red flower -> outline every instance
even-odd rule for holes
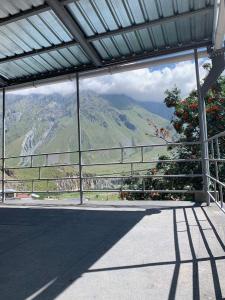
[[[198,104],[196,103],[191,103],[189,106],[190,109],[192,110],[196,110],[198,108]]]
[[[214,102],[214,99],[212,98],[208,98],[208,103],[210,103]]]
[[[183,118],[186,122],[189,118],[189,115],[187,111],[186,110],[183,114]]]

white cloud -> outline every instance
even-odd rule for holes
[[[194,61],[186,61],[188,62],[183,62],[172,65],[163,66],[157,69],[143,69],[98,77],[81,80],[81,89],[85,89],[94,91],[100,93],[124,94],[137,100],[146,101],[163,101],[164,97],[164,93],[166,89],[171,89],[175,84],[181,91],[183,97],[189,94],[190,91],[196,87],[195,70]],[[50,94],[56,92],[64,94],[68,94],[74,91],[75,83],[70,81],[68,82],[53,84],[36,88],[20,90],[12,93],[17,94],[22,94],[37,93]],[[200,71],[201,78],[205,77],[206,72],[201,66]]]
[[[75,82],[73,81],[68,81],[64,82],[58,83],[53,84],[43,85],[42,86],[29,88],[16,90],[9,93],[20,95],[38,94],[42,94],[49,95],[53,93],[60,93],[64,95],[69,94],[75,91]]]
[[[165,66],[160,69],[155,70],[147,69],[143,69],[99,77],[82,80],[81,88],[88,89],[102,93],[125,94],[137,100],[146,101],[150,100],[158,102],[164,100],[164,93],[166,89],[171,89],[175,84],[180,89],[183,97],[189,94],[190,91],[196,88],[195,66],[193,61],[189,61],[176,64],[172,66]],[[206,72],[201,66],[200,71],[201,79],[205,76]]]

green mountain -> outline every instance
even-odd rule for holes
[[[41,94],[33,94],[26,96],[8,94],[6,101],[6,150],[7,156],[24,155],[43,153],[69,151],[77,150],[77,128],[76,101],[75,96],[71,94],[64,96],[60,94],[45,95]],[[87,91],[81,93],[80,98],[81,120],[81,131],[82,149],[107,148],[121,146],[131,146],[143,144],[159,143],[163,143],[163,140],[155,136],[155,126],[159,128],[163,127],[167,128],[171,131],[169,120],[168,120],[150,112],[150,108],[146,109],[146,104],[141,103],[123,95],[101,95]],[[106,153],[93,153],[88,156],[83,157],[88,162],[98,159],[109,158],[113,159],[119,154],[113,151]],[[159,148],[153,151],[156,155],[161,154]],[[131,152],[127,156],[135,155],[136,151]],[[150,119],[151,125],[148,124]]]

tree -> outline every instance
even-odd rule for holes
[[[199,141],[200,137],[199,117],[198,106],[198,98],[197,91],[193,90],[185,99],[182,99],[180,90],[175,85],[175,87],[165,92],[164,104],[169,108],[173,108],[174,111],[171,123],[176,133],[176,142],[188,142]],[[213,136],[225,129],[225,76],[220,76],[218,80],[205,97],[208,129],[208,137]],[[158,179],[152,178],[145,180],[145,189],[164,189],[174,189],[178,190],[183,189],[199,190],[202,189],[202,177],[196,178],[174,178],[176,179],[162,178]],[[163,163],[159,162],[153,170],[151,168],[148,172],[149,175],[153,174],[163,174],[167,175],[172,174],[202,174],[201,162],[196,163],[196,162]],[[197,159],[201,157],[201,149],[200,145],[186,145],[177,147],[168,146],[168,155],[159,157],[159,160],[174,159]],[[225,154],[225,141],[222,137],[219,142],[221,155]],[[219,165],[220,180],[225,180],[225,169],[223,165]],[[173,198],[173,193],[165,195],[154,195],[154,198],[166,199]],[[210,166],[213,177],[215,175],[214,164]],[[208,64],[204,66],[208,71],[210,67]],[[145,194],[145,199],[153,196]],[[142,184],[138,186],[141,188]]]

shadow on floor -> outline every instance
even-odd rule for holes
[[[156,209],[144,211],[110,211],[46,209],[39,209],[1,208],[0,214],[0,299],[10,300],[31,299],[53,299],[84,273],[97,260],[116,243],[142,219],[147,214],[149,215],[161,212]]]
[[[207,239],[207,235],[197,214],[196,209],[201,210],[202,214],[210,227],[217,241],[225,252],[225,246],[217,230],[204,207],[181,207],[155,208],[144,211],[117,211],[95,210],[39,209],[1,208],[0,215],[0,299],[12,300],[33,299],[49,300],[54,299],[85,273],[109,271],[127,269],[139,269],[145,267],[172,265],[174,266],[173,274],[168,294],[168,300],[176,299],[176,294],[181,265],[187,263],[192,264],[192,289],[190,299],[200,299],[199,276],[199,262],[206,261],[210,263],[216,299],[223,299],[216,261],[225,259],[225,256],[214,257]],[[175,253],[175,259],[170,261],[151,262],[142,264],[93,269],[88,269],[98,260],[147,215],[159,214],[165,210],[172,212],[173,228],[173,238]],[[182,211],[186,228],[187,239],[191,253],[191,259],[183,260],[180,252],[178,223],[177,218],[177,210]],[[192,238],[191,227],[187,214],[187,210],[191,211],[207,253],[207,257],[198,258],[195,249]]]

